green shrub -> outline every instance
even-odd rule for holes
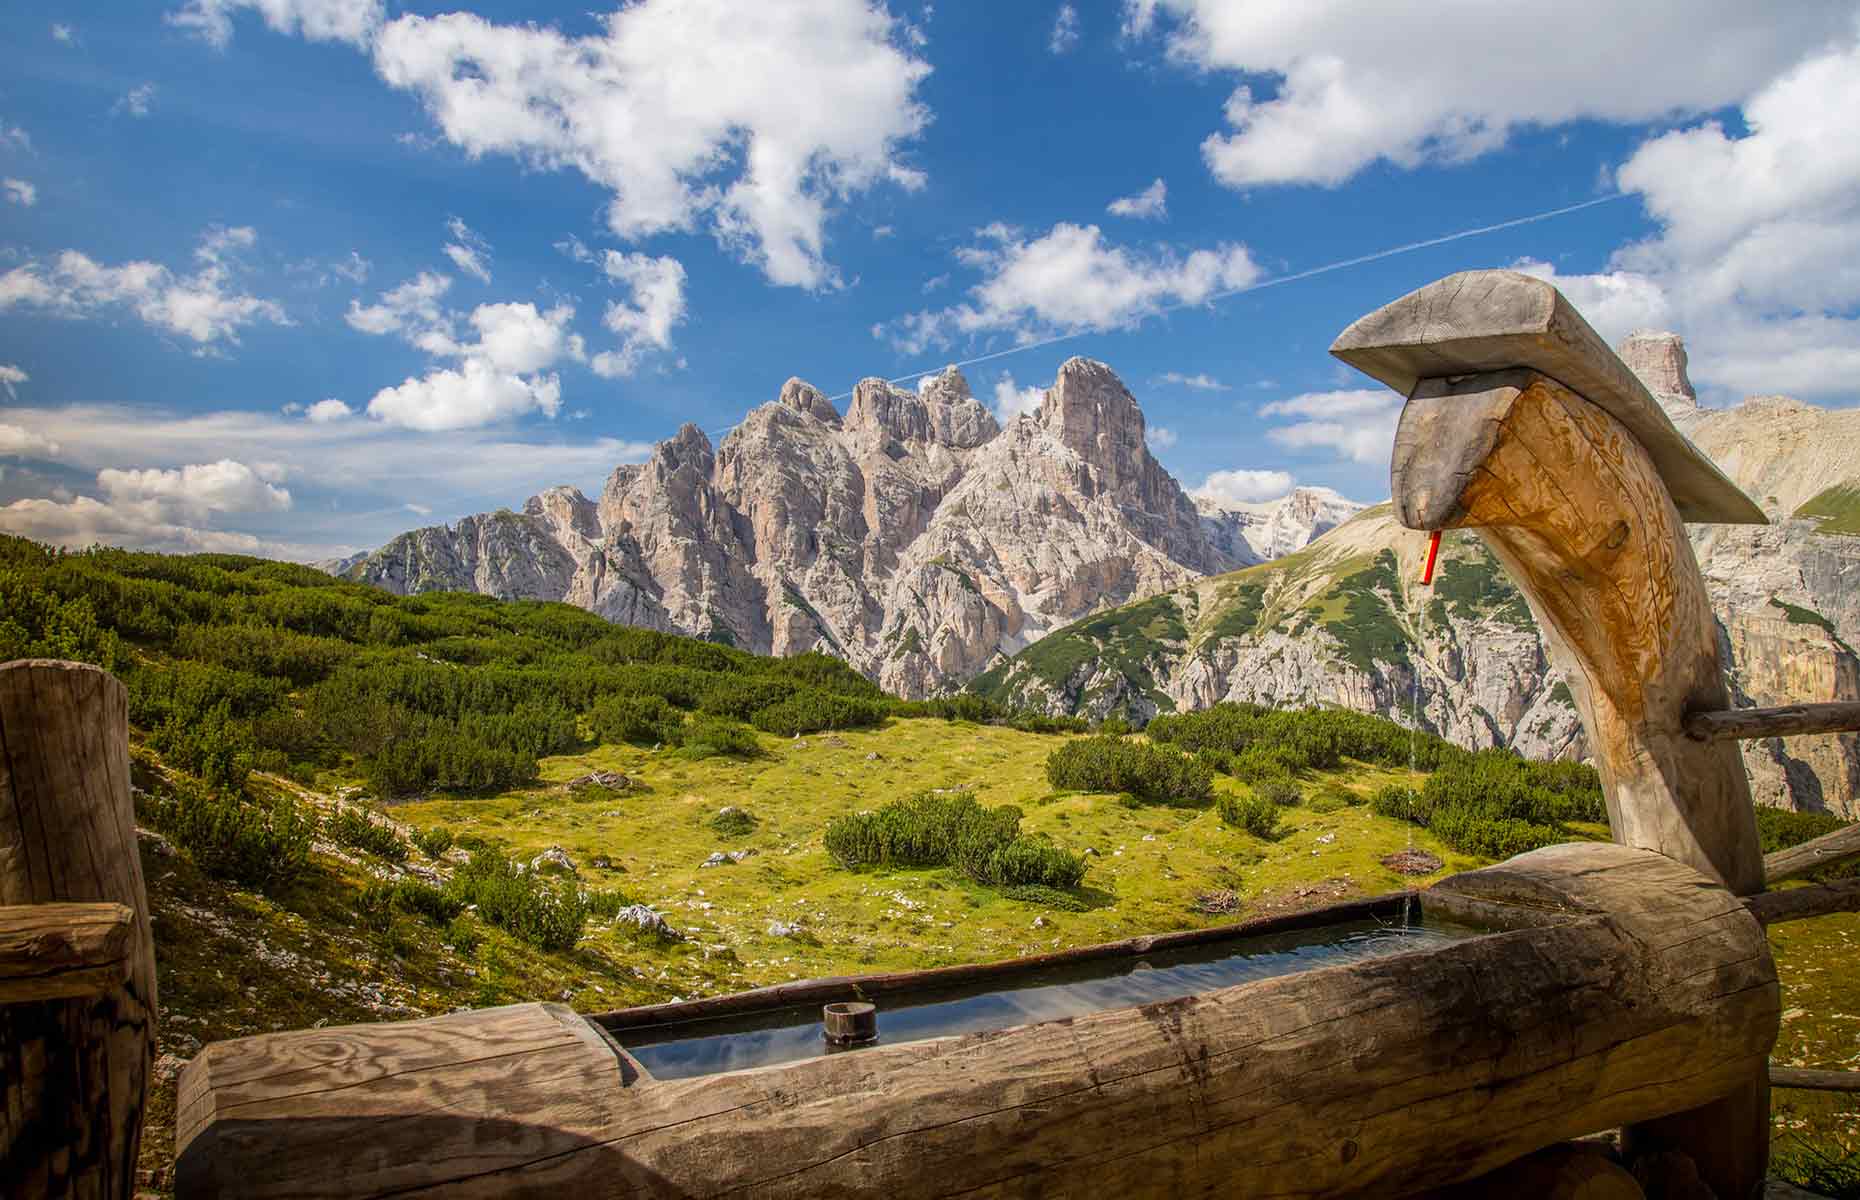
[[[1288,776],[1264,779],[1253,785],[1254,794],[1278,806],[1289,807],[1298,805],[1303,799],[1302,791],[1295,781]]]
[[[985,809],[969,792],[949,793],[923,793],[886,805],[875,811],[840,815],[829,822],[825,836],[827,852],[843,866],[879,865],[900,866],[954,866],[975,881],[1000,886],[1039,885],[1057,888],[1076,888],[1088,868],[1084,858],[1045,841],[1024,836],[1019,831],[1021,811],[1011,805]]]
[[[1144,801],[1198,807],[1206,805],[1212,796],[1212,773],[1209,767],[1172,748],[1159,747],[1112,736],[1095,736],[1066,743],[1049,754],[1045,768],[1050,783],[1057,788],[1097,792],[1128,793]]]
[[[449,923],[442,935],[444,943],[451,945],[456,952],[467,957],[473,956],[482,942],[482,934],[469,920],[462,916]]]
[[[1047,886],[1035,884],[1023,884],[1002,888],[1002,895],[1009,899],[1059,911],[1083,912],[1091,908],[1088,903],[1072,893]]]
[[[591,890],[582,891],[581,897],[584,908],[589,916],[611,919],[624,909],[630,906],[635,902],[619,890]]]
[[[393,884],[393,901],[397,907],[421,916],[436,926],[444,926],[456,919],[464,909],[465,903],[457,894],[425,882],[413,879],[398,879]]]
[[[1217,799],[1217,811],[1222,821],[1229,826],[1243,829],[1254,836],[1266,840],[1275,838],[1280,817],[1280,807],[1272,801],[1257,795],[1239,797],[1223,794]]]
[[[809,689],[805,689],[755,712],[752,719],[756,728],[782,736],[791,736],[826,730],[870,727],[881,724],[887,718],[888,708],[881,702],[834,695]]]
[[[720,755],[744,758],[759,757],[763,752],[753,730],[739,722],[720,717],[699,715],[681,730],[679,740],[681,758],[702,759]]]
[[[290,882],[306,868],[315,827],[314,815],[303,806],[283,796],[270,802],[251,801],[238,794],[218,792],[192,783],[180,783],[171,793],[156,798],[150,805],[150,822],[167,834],[209,875],[254,887],[273,888]]]
[[[760,822],[754,816],[742,808],[732,805],[721,809],[709,819],[707,823],[709,828],[720,836],[732,838],[744,837],[754,832]]]
[[[453,847],[456,836],[449,827],[437,826],[432,828],[416,831],[412,836],[413,843],[430,859],[439,860]]]
[[[462,904],[475,905],[479,919],[506,930],[521,940],[545,950],[571,950],[577,943],[584,928],[588,910],[579,890],[555,885],[533,873],[519,872],[515,864],[494,851],[476,851],[468,864],[456,871],[446,890]]]
[[[393,925],[394,891],[392,884],[384,881],[376,881],[368,884],[357,894],[354,905],[360,925],[377,933],[387,933]]]
[[[330,839],[342,845],[369,853],[395,864],[405,862],[409,855],[407,843],[392,827],[375,819],[365,810],[355,806],[345,805],[329,816],[323,829]]]
[[[589,713],[590,723],[598,740],[608,744],[629,743],[644,745],[672,744],[676,741],[682,725],[682,714],[661,696],[616,694],[602,697]]]

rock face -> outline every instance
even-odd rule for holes
[[[1408,721],[1411,715],[1463,746],[1509,745],[1532,757],[1585,757],[1588,751],[1567,688],[1550,668],[1527,606],[1475,535],[1449,534],[1434,588],[1416,586],[1425,537],[1400,528],[1384,504],[1349,518],[1293,556],[1206,580],[1092,617],[994,667],[971,686],[984,694],[1061,713],[1149,715],[1230,700],[1278,704],[1336,704]],[[1690,537],[1719,620],[1722,653],[1738,705],[1860,698],[1860,468],[1860,409],[1822,409],[1781,397],[1756,398],[1729,410],[1700,409],[1685,373],[1685,347],[1671,334],[1638,334],[1620,349],[1681,427],[1767,510],[1771,526],[1693,526]],[[1860,735],[1742,742],[1755,796],[1762,802],[1860,817]],[[1239,544],[1216,535],[1216,547],[1238,559]],[[1209,521],[1245,531],[1229,516]]]
[[[1075,357],[1063,365],[1039,410],[1002,428],[953,367],[911,391],[871,378],[858,384],[843,417],[818,389],[791,378],[774,401],[756,408],[716,447],[692,424],[657,446],[646,463],[617,467],[596,501],[571,488],[552,488],[530,499],[520,512],[501,511],[406,533],[343,572],[398,592],[465,588],[499,596],[566,600],[618,622],[719,639],[762,653],[791,654],[817,649],[843,657],[893,692],[915,697],[958,688],[995,660],[1089,613],[1300,545],[1354,506],[1332,493],[1306,488],[1281,502],[1233,512],[1195,505],[1146,447],[1144,418],[1134,396],[1103,363]]]

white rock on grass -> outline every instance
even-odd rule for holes
[[[635,904],[619,911],[615,917],[616,924],[626,924],[634,926],[641,931],[654,934],[672,940],[683,940],[683,935],[671,926],[661,914],[644,904]]]

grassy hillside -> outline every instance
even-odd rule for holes
[[[913,706],[887,698],[831,658],[769,660],[686,639],[615,627],[571,608],[460,596],[396,597],[281,564],[215,556],[57,555],[29,543],[0,539],[0,659],[41,654],[103,663],[131,689],[137,808],[157,941],[161,1058],[144,1158],[147,1184],[166,1190],[176,1071],[206,1041],[272,1030],[391,1019],[547,997],[594,1011],[824,975],[979,961],[1209,923],[1404,885],[1380,860],[1410,846],[1439,856],[1441,875],[1539,841],[1597,836],[1592,775],[1457,752],[1369,717],[1230,708],[1169,718],[1148,738],[1081,735],[1083,724],[1017,716],[975,697]],[[850,867],[827,851],[831,823],[920,793],[968,794],[985,807],[1013,806],[1020,837],[1085,864],[1078,886],[1054,889],[981,882],[958,866]],[[1860,1064],[1856,979],[1837,967],[1860,934],[1860,916],[1787,926],[1776,940],[1792,1008],[1778,1056],[1821,1065]],[[1853,1103],[1781,1094],[1777,1122],[1822,1144],[1854,1120]],[[1170,636],[1194,636],[1210,619],[1191,612]]]
[[[1815,520],[1821,533],[1860,535],[1860,487],[1838,486],[1823,491],[1803,504],[1795,513],[1795,517]]]

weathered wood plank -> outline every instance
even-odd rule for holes
[[[104,994],[0,1006],[0,1174],[14,1196],[131,1196],[153,1050],[156,996],[152,940],[130,796],[125,692],[121,684],[99,668],[72,663],[25,660],[0,665],[0,906],[103,902],[121,905],[133,912],[127,979]]]
[[[1735,744],[1695,742],[1680,729],[1685,712],[1728,705],[1710,604],[1683,526],[1649,457],[1619,421],[1554,380],[1530,371],[1421,382],[1402,415],[1392,471],[1393,492],[1404,522],[1427,528],[1474,527],[1523,592],[1553,660],[1567,680],[1596,756],[1615,838],[1678,858],[1746,895],[1762,889],[1763,869],[1746,774]]]
[[[548,1027],[576,1020],[532,1006],[387,1026],[281,1034],[210,1046],[182,1076],[187,1118],[177,1136],[179,1195],[682,1196],[940,1196],[1397,1195],[1467,1179],[1570,1136],[1709,1103],[1762,1070],[1777,1029],[1778,995],[1767,941],[1742,905],[1687,867],[1647,851],[1593,844],[1542,851],[1435,887],[1444,896],[1461,886],[1489,912],[1524,894],[1532,927],[1143,1006],[986,1033],[877,1047],[772,1067],[690,1079],[647,1080],[599,1041],[566,1042]]]
[[[87,904],[49,904],[0,907],[0,1004],[87,997],[112,990],[126,983],[133,960],[134,912],[120,904],[106,902]]]
[[[1764,926],[1829,914],[1860,911],[1860,879],[1846,879],[1824,884],[1779,890],[1746,898],[1745,904],[1755,918]]]
[[[1764,860],[1766,880],[1770,886],[1860,857],[1860,821],[1804,843],[1767,855]]]
[[[1755,708],[1692,712],[1685,719],[1685,732],[1695,740],[1751,739],[1860,731],[1860,701],[1838,701]]]
[[[1407,396],[1420,380],[1529,368],[1557,381],[1608,412],[1644,447],[1683,520],[1759,524],[1768,523],[1760,508],[1685,439],[1646,388],[1552,284],[1513,270],[1482,270],[1457,273],[1409,294],[1355,321],[1334,342],[1329,352]]]
[[[1786,1067],[1772,1065],[1769,1070],[1769,1078],[1773,1087],[1855,1093],[1860,1093],[1860,1072]]]

